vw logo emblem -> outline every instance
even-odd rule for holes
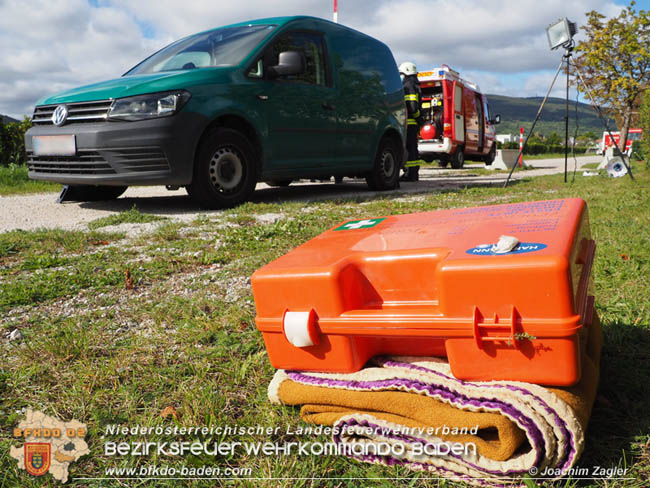
[[[55,110],[52,115],[51,119],[54,125],[59,126],[64,124],[68,116],[68,108],[64,105],[59,105]]]

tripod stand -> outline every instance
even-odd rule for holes
[[[568,157],[568,131],[569,109],[569,95],[571,58],[574,47],[574,42],[572,39],[565,47],[565,51],[560,64],[540,106],[535,119],[523,143],[522,147],[516,160],[519,161],[536,124],[540,117],[545,104],[561,70],[566,63],[565,130],[565,149],[564,182],[567,183]],[[579,67],[574,65],[578,78],[589,97],[592,105],[615,147],[615,154],[620,156],[624,164],[631,179],[634,180],[633,174],[610,129],[600,109],[596,103],[592,93],[588,86],[585,82],[580,72]],[[516,166],[517,165],[512,166],[503,188],[507,187]]]

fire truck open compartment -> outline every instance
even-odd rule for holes
[[[423,139],[441,141],[443,140],[444,98],[442,83],[436,83],[432,86],[427,86],[421,87],[422,95],[421,113],[425,121],[424,127],[430,127],[430,129],[426,129],[421,135]]]

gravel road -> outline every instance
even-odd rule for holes
[[[0,197],[0,233],[16,229],[31,230],[39,228],[87,229],[87,222],[135,207],[140,211],[182,221],[192,221],[199,215],[217,214],[221,211],[200,210],[189,198],[184,189],[169,192],[163,187],[131,187],[118,200],[101,202],[67,202],[63,204],[55,203],[57,193],[44,193],[32,195]],[[264,184],[259,184],[253,198],[254,202],[306,201],[372,195],[367,189],[365,181],[345,178],[343,184],[302,181],[287,188],[271,188]],[[483,164],[468,163],[465,167],[466,171],[428,167],[421,168],[419,182],[401,184],[401,188],[391,194],[422,193],[452,188],[483,185],[502,185],[507,175],[503,172],[490,175],[472,173],[472,169],[485,168]],[[534,169],[514,172],[513,179],[564,172],[564,157],[555,159],[533,160],[526,163]],[[578,168],[587,163],[600,162],[600,155],[577,158]],[[574,160],[569,158],[569,171],[573,172]]]

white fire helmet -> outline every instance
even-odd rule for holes
[[[403,62],[399,67],[399,73],[408,76],[413,75],[417,75],[417,69],[415,64],[411,62]]]

